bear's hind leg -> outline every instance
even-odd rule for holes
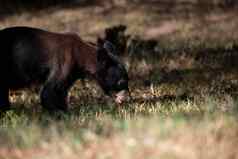
[[[1,87],[0,85],[0,112],[4,111],[2,112],[4,112],[10,109],[9,94],[9,89],[5,87]]]

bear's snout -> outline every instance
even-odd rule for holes
[[[129,91],[123,90],[119,92],[114,95],[114,101],[118,104],[123,104],[125,102],[130,100],[130,96]]]

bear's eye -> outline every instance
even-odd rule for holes
[[[123,79],[119,80],[117,83],[118,87],[126,87],[127,85],[127,81]]]

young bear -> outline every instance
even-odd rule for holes
[[[67,111],[67,92],[77,79],[82,79],[88,76],[93,77],[107,95],[115,97],[115,101],[118,103],[122,103],[126,94],[121,92],[128,92],[128,75],[126,70],[122,63],[113,55],[114,49],[113,45],[108,42],[101,42],[96,45],[91,44],[84,41],[78,36],[74,34],[63,34],[50,32],[35,28],[25,27],[13,27],[0,30],[0,41],[1,47],[0,70],[1,74],[0,83],[0,111],[4,111],[10,109],[9,96],[9,89],[13,90],[28,87],[32,84],[43,84],[40,96],[42,106],[50,111],[59,110]]]

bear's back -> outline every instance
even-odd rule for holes
[[[59,57],[64,47],[71,47],[66,45],[63,43],[68,43],[68,35],[64,34],[54,33],[35,28],[25,27],[10,27],[12,28],[7,28],[0,31],[0,50],[1,48],[0,57],[0,72],[6,76],[0,82],[4,83],[8,82],[11,88],[19,88],[27,86],[31,83],[36,81],[40,82],[44,82],[47,78],[50,70],[51,65],[53,59]]]

